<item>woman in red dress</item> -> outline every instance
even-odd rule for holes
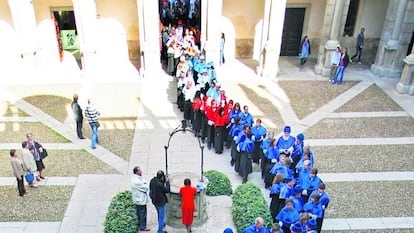
[[[194,198],[197,192],[197,190],[195,187],[191,186],[191,180],[187,178],[184,181],[184,186],[180,188],[180,194],[182,198],[182,203],[181,207],[182,211],[182,224],[185,225],[186,229],[187,229],[187,233],[191,233],[191,226],[193,222],[194,212],[195,207]]]

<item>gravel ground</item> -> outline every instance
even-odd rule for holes
[[[306,138],[319,139],[349,138],[358,138],[371,137],[375,138],[382,137],[410,137],[414,136],[414,119],[410,117],[377,117],[373,118],[356,118],[334,119],[329,118],[322,120],[315,125],[305,131]]]
[[[378,86],[374,84],[352,99],[345,104],[343,106],[336,110],[336,112],[367,112],[388,111],[402,111],[402,108],[396,103],[378,87]]]
[[[370,172],[393,171],[414,171],[414,144],[409,144],[407,145],[387,145],[365,146],[330,146],[312,147],[315,158],[315,166],[324,172]]]
[[[274,129],[267,129],[270,133],[272,130],[276,134],[282,131],[284,126],[284,123],[280,114],[277,108],[267,99],[262,97],[257,94],[257,90],[254,90],[245,85],[241,84],[239,84],[239,85],[245,93],[248,98],[262,111],[264,116],[269,117],[269,119],[272,119],[272,123],[273,123],[278,127]],[[243,105],[241,105],[242,109]]]
[[[24,100],[40,109],[47,114],[53,117],[63,123],[65,119],[72,114],[70,106],[71,100],[64,97],[47,95],[39,95],[37,96],[33,96],[25,97]]]
[[[118,174],[119,172],[114,169],[100,160],[91,155],[87,152],[82,150],[48,150],[49,155],[44,161],[46,167],[45,172],[45,176],[62,176],[75,177],[81,174]],[[13,176],[10,161],[9,150],[0,150],[0,176]],[[70,164],[70,167],[67,166]]]
[[[25,135],[28,131],[32,132],[34,139],[41,143],[64,143],[69,142],[68,140],[57,133],[48,127],[39,122],[16,122],[14,123],[10,122],[5,123],[0,123],[0,143],[12,143],[21,142],[27,139]]]
[[[299,119],[303,119],[308,115],[349,89],[353,86],[359,82],[353,81],[345,82],[341,85],[336,85],[333,89],[333,85],[328,82],[316,81],[280,81],[279,84],[284,90],[290,99],[290,103],[292,107],[296,113]]]
[[[392,217],[404,217],[411,216],[414,211],[414,204],[412,200],[414,193],[414,181],[396,181],[392,182],[388,181],[384,181],[380,182],[348,182],[326,183],[326,192],[332,197],[325,216],[328,218],[350,218],[381,217],[385,216]]]
[[[17,186],[0,186],[0,222],[33,222],[56,221],[62,221],[73,190],[73,186],[42,186],[38,188],[25,187],[28,191],[27,196],[23,198],[18,195]]]
[[[98,130],[98,134],[100,139],[100,145],[122,158],[126,160],[129,160],[131,153],[133,140],[135,132],[135,129],[123,128],[125,129],[102,129]],[[132,121],[135,127],[136,118],[105,118],[100,120],[101,122],[108,121]],[[90,126],[84,124],[83,131],[85,137],[91,138],[92,136]]]
[[[29,115],[23,111],[12,104],[6,101],[0,100],[0,116],[7,116],[5,117],[13,116],[24,117]]]

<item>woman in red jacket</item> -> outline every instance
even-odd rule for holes
[[[228,121],[228,115],[227,115],[224,107],[219,107],[217,115],[216,113],[215,124],[214,122],[215,127],[214,142],[215,153],[220,154],[222,154],[223,150],[223,146],[225,137],[225,126],[227,125]]]

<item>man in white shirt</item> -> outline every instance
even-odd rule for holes
[[[150,231],[150,230],[147,226],[147,210],[146,206],[148,202],[148,196],[149,186],[147,182],[142,178],[142,171],[140,167],[137,166],[133,168],[133,174],[131,179],[131,183],[132,197],[133,201],[136,206],[136,213],[138,217],[138,226],[140,230],[138,231]]]
[[[336,73],[340,60],[341,56],[341,50],[339,46],[338,46],[335,51],[336,52],[333,52],[331,59],[331,70],[329,78],[329,82],[331,82]]]

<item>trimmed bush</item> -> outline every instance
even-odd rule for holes
[[[254,223],[256,218],[259,216],[263,217],[265,221],[265,225],[270,228],[273,222],[270,214],[269,207],[259,187],[251,183],[247,183],[238,186],[235,191],[232,198],[233,202],[232,207],[232,217],[238,232],[242,232],[245,228]]]
[[[206,194],[210,196],[227,195],[229,196],[233,193],[230,180],[229,179],[226,175],[219,171],[215,170],[209,170],[204,173],[204,175],[208,180],[208,184],[206,188]]]
[[[108,211],[105,218],[104,227],[104,233],[136,233],[138,230],[138,225],[135,205],[132,200],[132,195],[131,191],[127,190],[117,194],[112,200],[108,208]]]

